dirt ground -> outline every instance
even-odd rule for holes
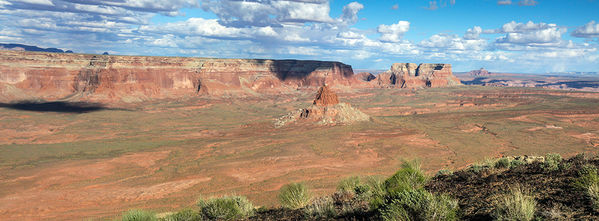
[[[340,179],[352,175],[390,175],[397,169],[402,159],[421,159],[424,168],[432,174],[441,169],[458,169],[489,157],[517,155],[542,155],[549,152],[570,156],[580,153],[596,153],[599,142],[599,93],[574,92],[527,88],[499,88],[472,86],[423,90],[373,89],[338,94],[340,101],[349,103],[372,117],[373,121],[333,127],[303,124],[274,128],[274,120],[291,111],[310,105],[315,92],[300,93],[296,95],[226,99],[204,98],[187,98],[118,105],[114,107],[79,113],[28,110],[0,107],[0,216],[4,220],[58,220],[111,219],[132,208],[149,209],[158,212],[166,212],[192,206],[200,197],[230,194],[246,195],[255,205],[276,206],[276,194],[281,186],[291,182],[305,181],[319,196],[331,193]]]

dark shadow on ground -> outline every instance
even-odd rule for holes
[[[71,113],[85,113],[111,109],[105,107],[102,105],[97,103],[77,102],[63,102],[59,101],[51,102],[42,102],[22,101],[24,102],[8,103],[0,103],[0,108],[5,108],[17,110],[31,111],[40,112],[48,112]]]

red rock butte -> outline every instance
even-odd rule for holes
[[[325,106],[334,105],[339,103],[337,95],[329,89],[329,87],[325,85],[321,86],[318,91],[315,99],[313,103],[314,105],[321,106]]]
[[[11,102],[25,100],[33,100],[90,101],[103,103],[122,102],[139,102],[151,99],[163,99],[196,96],[252,96],[286,94],[293,94],[300,90],[312,90],[323,85],[340,90],[349,90],[357,88],[392,87],[408,88],[441,87],[459,84],[459,79],[452,75],[450,64],[423,64],[399,63],[393,64],[391,70],[377,76],[370,74],[355,75],[351,66],[339,62],[304,60],[225,59],[211,58],[178,57],[127,56],[11,51],[0,51],[0,102]],[[324,100],[323,105],[334,100]],[[323,98],[328,99],[326,93]]]

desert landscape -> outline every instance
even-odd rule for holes
[[[0,0],[0,221],[93,220],[130,221],[296,221],[300,220],[375,221],[528,221],[599,220],[599,1],[498,0],[473,1],[453,0],[379,1],[285,0]]]
[[[431,175],[442,169],[460,170],[489,158],[557,153],[568,158],[580,153],[595,154],[599,143],[599,93],[519,87],[498,87],[463,85],[452,74],[450,65],[434,65],[429,69],[413,64],[394,64],[389,71],[367,78],[353,73],[351,66],[336,62],[182,58],[121,56],[0,51],[1,88],[0,127],[3,135],[0,139],[0,216],[8,220],[50,219],[54,220],[97,219],[113,219],[131,208],[141,208],[163,213],[191,207],[201,196],[244,195],[256,205],[278,207],[277,194],[282,186],[295,182],[305,182],[319,196],[333,193],[339,181],[350,176],[392,175],[405,160],[420,159],[424,171]],[[327,121],[306,117],[277,127],[278,118],[311,105],[327,108],[323,113],[314,110],[309,113],[333,116]],[[331,108],[338,103],[345,103],[367,116],[361,121],[336,121],[344,110]]]

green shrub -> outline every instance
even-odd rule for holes
[[[599,209],[599,184],[597,183],[592,183],[587,189],[587,193],[591,199],[593,206],[594,209],[597,210]]]
[[[228,220],[245,218],[250,216],[254,214],[254,209],[252,203],[246,198],[242,196],[225,196],[220,198],[200,199],[198,203],[199,208],[201,213],[205,218],[210,219],[221,219]]]
[[[474,173],[480,173],[482,170],[489,169],[487,168],[482,165],[478,164],[474,164],[472,165],[466,170],[470,171]]]
[[[548,153],[547,155],[546,153],[545,159],[542,165],[543,169],[546,171],[556,171],[560,169],[560,164],[562,160],[562,159],[561,155],[553,153]]]
[[[597,172],[597,168],[593,165],[587,164],[582,167],[578,172],[579,177],[574,181],[573,186],[578,189],[581,190],[587,190],[591,185],[595,184],[599,184],[599,176]]]
[[[508,158],[504,157],[496,161],[494,167],[498,169],[505,169],[510,167],[510,160]]]
[[[504,195],[500,197],[496,203],[496,207],[492,215],[498,220],[513,221],[528,221],[533,220],[536,209],[537,204],[533,197],[527,195],[523,193],[520,187],[516,187],[511,189],[510,193]]]
[[[348,177],[340,181],[337,186],[337,191],[352,193],[354,193],[355,188],[360,185],[361,185],[361,182],[360,177],[356,176],[350,176],[352,177]]]
[[[155,213],[148,211],[136,209],[132,210],[130,210],[123,214],[122,219],[122,221],[156,221],[157,219],[155,215]]]
[[[523,161],[518,159],[515,159],[511,161],[510,164],[510,168],[516,168],[518,167],[527,164]]]
[[[311,194],[308,188],[305,184],[301,183],[293,183],[285,185],[281,188],[278,197],[282,206],[288,208],[293,209],[297,209],[305,207],[309,203],[311,198]]]
[[[412,189],[417,189],[425,185],[428,180],[428,178],[420,168],[420,164],[414,160],[409,162],[404,162],[399,170],[393,175],[384,182],[385,188],[387,193],[399,192]]]
[[[366,180],[367,185],[370,187],[371,194],[370,195],[369,205],[371,209],[374,209],[383,204],[386,193],[385,185],[385,181],[382,177],[378,176],[368,176]]]
[[[384,205],[380,208],[379,212],[382,219],[392,221],[420,220],[441,221],[458,219],[458,205],[456,200],[444,195],[439,196],[432,194],[421,188],[417,189],[412,189],[393,193],[387,197]]]
[[[323,198],[318,198],[311,203],[306,206],[303,210],[305,215],[308,219],[313,219],[334,218],[337,214],[333,201],[330,197],[321,197]]]
[[[337,187],[337,191],[354,195],[359,198],[362,199],[366,199],[370,197],[371,192],[370,188],[372,188],[367,184],[362,182],[361,178],[357,176],[352,176],[347,178],[340,181]]]
[[[201,214],[197,211],[190,209],[184,209],[168,216],[163,219],[165,221],[201,221],[202,219]]]

